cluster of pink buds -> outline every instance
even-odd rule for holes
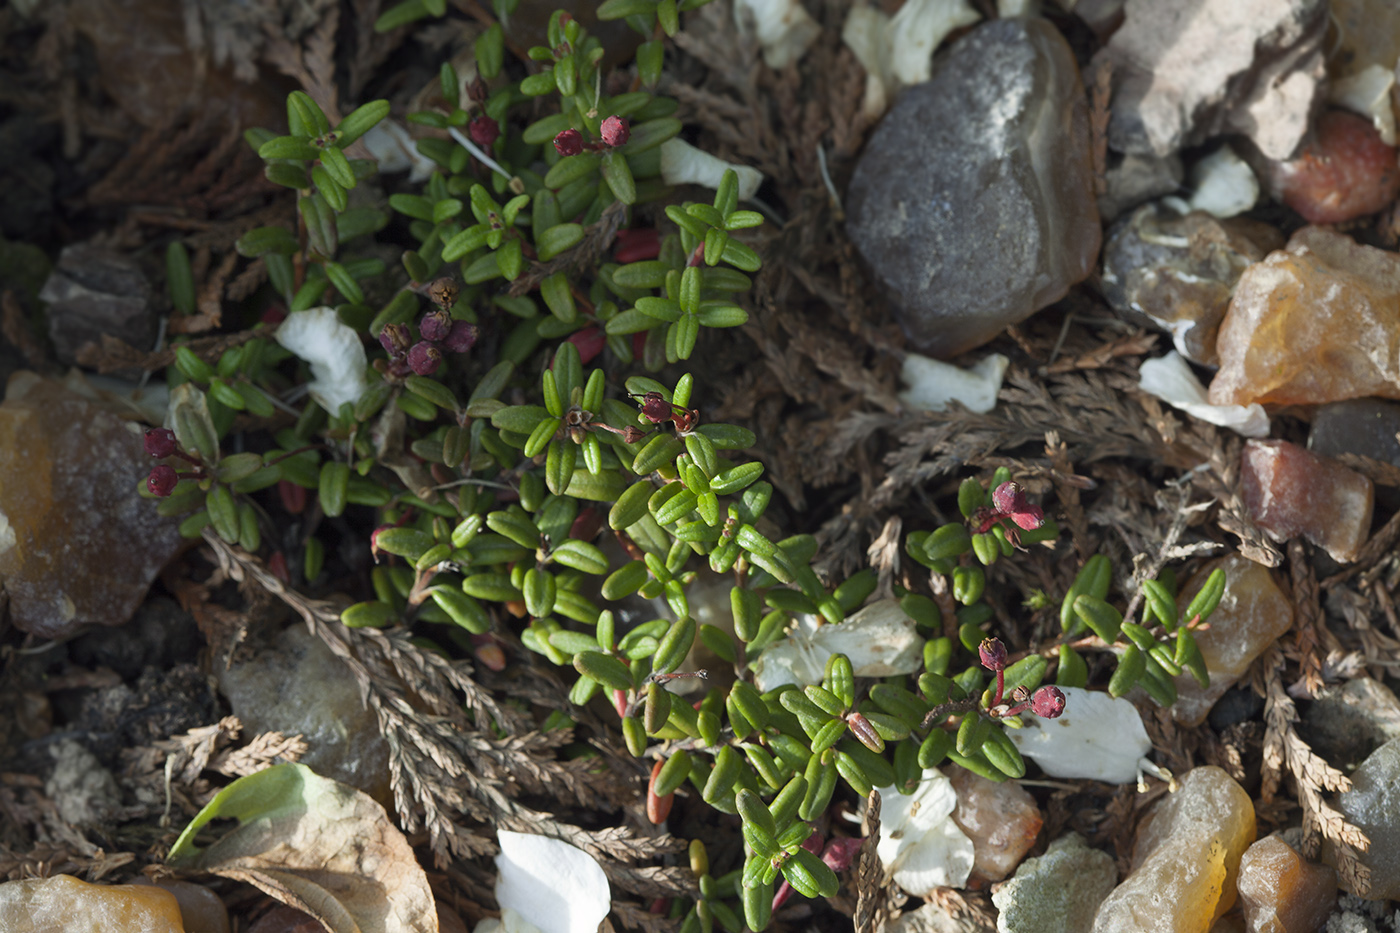
[[[163,460],[173,456],[202,468],[203,464],[201,459],[186,453],[181,449],[173,431],[166,428],[152,428],[145,432],[143,442],[145,452],[155,458]],[[160,464],[152,468],[147,480],[147,488],[152,495],[163,498],[170,496],[181,478],[201,478],[205,475],[201,469],[182,473],[167,464]]]
[[[379,335],[379,342],[389,355],[386,371],[389,376],[402,380],[411,373],[423,376],[432,375],[440,368],[444,352],[465,353],[473,347],[479,335],[479,327],[467,321],[453,320],[447,308],[439,307],[425,314],[418,324],[419,340],[414,341],[410,328],[405,324],[399,323],[386,325]]]
[[[561,131],[553,140],[554,146],[561,156],[574,156],[586,151],[599,151],[624,145],[630,137],[630,126],[625,117],[614,115],[605,119],[600,126],[601,142],[586,142],[581,132],[572,128]]]
[[[983,640],[979,646],[979,659],[984,667],[996,674],[996,686],[988,714],[996,718],[1003,718],[1018,715],[1028,710],[1038,716],[1049,719],[1057,718],[1063,713],[1066,701],[1063,692],[1055,685],[1044,685],[1032,693],[1024,687],[1019,687],[1011,694],[1011,704],[1004,704],[1005,674],[1008,656],[1006,648],[999,639],[993,637]]]

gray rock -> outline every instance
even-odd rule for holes
[[[1071,832],[1053,842],[1043,856],[1028,859],[1019,866],[1013,878],[992,895],[993,902],[1000,912],[997,923],[998,933],[1042,933],[1053,930],[1069,933],[1090,933],[1098,907],[1117,884],[1117,872],[1112,858],[1105,853],[1087,846],[1082,836]]]
[[[1321,405],[1316,410],[1308,440],[1308,448],[1320,454],[1334,457],[1343,453],[1354,453],[1400,467],[1400,442],[1396,436],[1400,429],[1400,403],[1375,398],[1348,400]],[[1377,484],[1375,501],[1391,510],[1400,509],[1400,492],[1394,487]]]
[[[1370,890],[1366,892],[1350,892],[1376,899],[1400,899],[1400,739],[1395,739],[1382,746],[1370,755],[1352,775],[1353,789],[1339,796],[1338,805],[1343,815],[1366,834],[1370,841],[1370,848],[1357,858],[1370,872]]]
[[[1298,728],[1300,736],[1320,755],[1335,767],[1347,770],[1364,760],[1383,744],[1400,737],[1400,702],[1387,686],[1370,678],[1363,677],[1347,681],[1343,684],[1324,687],[1306,711]]]
[[[1128,154],[1111,163],[1105,174],[1106,191],[1098,197],[1098,206],[1103,223],[1108,223],[1123,213],[1149,200],[1166,195],[1175,194],[1180,190],[1184,174],[1180,158],[1174,154],[1161,158],[1148,155]]]
[[[1323,43],[1327,25],[1327,0],[1127,0],[1124,23],[1099,55],[1113,64],[1115,89],[1109,131],[1109,146],[1119,151],[1163,156],[1220,134],[1245,134],[1269,157],[1282,160],[1293,153],[1302,139],[1314,106],[1321,103],[1318,86],[1324,77]]]
[[[987,22],[963,38],[936,64],[930,81],[907,89],[870,139],[848,189],[849,234],[892,302],[910,340],[922,353],[947,358],[977,346],[1061,297],[1092,270],[1102,237],[1093,190],[1087,106],[1072,51],[1055,28],[1042,19],[1012,19]]]
[[[151,288],[144,273],[134,260],[88,243],[64,247],[57,265],[40,293],[40,298],[48,304],[48,330],[58,358],[66,364],[76,364],[76,352],[86,343],[99,341],[104,334],[114,336],[142,350],[151,349],[157,334],[158,321],[151,303]]]
[[[243,722],[248,738],[266,731],[278,731],[288,736],[300,734],[308,744],[308,751],[299,761],[322,775],[361,789],[382,802],[389,800],[388,748],[378,729],[375,713],[366,708],[349,668],[321,641],[299,626],[281,632],[275,647],[258,653],[250,660],[219,672],[219,688],[228,698],[234,714]]]
[[[1113,308],[1128,319],[1171,332],[1176,350],[1187,359],[1205,365],[1218,365],[1216,338],[1236,283],[1245,269],[1285,243],[1281,232],[1265,224],[1241,218],[1219,219],[1199,211],[1182,216],[1156,204],[1145,204],[1111,228],[1104,251],[1103,293]]]

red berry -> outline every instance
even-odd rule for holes
[[[600,129],[600,134],[604,143],[610,147],[617,147],[626,143],[630,136],[630,126],[625,118],[614,115],[603,120]]]
[[[1036,690],[1031,699],[1031,709],[1036,715],[1049,719],[1057,718],[1063,713],[1066,703],[1066,699],[1062,691],[1054,685],[1045,685]]]
[[[500,135],[499,124],[492,117],[480,115],[471,120],[468,126],[469,135],[472,141],[484,149],[490,148]]]
[[[442,361],[442,355],[436,346],[426,341],[420,341],[408,350],[407,363],[414,373],[421,376],[431,375],[437,371]]]
[[[179,481],[179,476],[174,468],[164,464],[153,467],[147,481],[147,488],[155,496],[164,498],[170,495]]]
[[[400,323],[385,325],[378,338],[381,345],[391,356],[397,356],[407,351],[411,343],[411,333],[407,325]]]
[[[553,140],[553,144],[560,155],[566,157],[576,155],[583,151],[583,139],[581,134],[578,130],[570,128],[560,132]]]
[[[144,433],[144,448],[146,453],[158,459],[163,459],[173,455],[177,448],[176,436],[172,430],[164,428],[153,428]]]

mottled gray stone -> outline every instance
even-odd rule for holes
[[[1149,200],[1166,195],[1176,195],[1181,189],[1184,173],[1180,158],[1175,154],[1160,158],[1139,154],[1128,154],[1111,160],[1105,175],[1105,192],[1098,196],[1098,207],[1104,224],[1113,220],[1123,213]]]
[[[1395,739],[1382,746],[1371,754],[1351,776],[1352,789],[1338,797],[1339,808],[1348,821],[1360,828],[1370,840],[1370,849],[1358,855],[1358,861],[1370,871],[1368,892],[1352,892],[1373,899],[1400,899],[1400,739]],[[1343,877],[1343,887],[1351,888]]]
[[[1172,334],[1176,350],[1190,361],[1211,366],[1217,365],[1216,339],[1236,282],[1247,267],[1285,244],[1283,234],[1266,224],[1242,218],[1219,219],[1200,211],[1183,216],[1156,204],[1146,204],[1112,226],[1105,245],[1103,283],[1105,297],[1116,311],[1130,320],[1159,328]]]
[[[158,322],[151,300],[151,289],[144,273],[133,259],[86,243],[64,247],[57,265],[40,293],[40,298],[48,304],[48,331],[57,355],[64,363],[75,364],[77,351],[87,342],[99,342],[103,335],[111,335],[143,350],[151,348],[156,338]]]
[[[1078,833],[1069,833],[1050,844],[1044,855],[1026,860],[1017,869],[1014,877],[991,896],[999,912],[997,923],[998,933],[1043,933],[1052,929],[1063,933],[1090,933],[1098,906],[1117,885],[1117,872],[1112,858],[1104,852],[1089,847]]]
[[[1127,0],[1124,22],[1095,61],[1111,61],[1115,88],[1109,131],[1109,146],[1119,151],[1163,156],[1221,134],[1245,134],[1269,157],[1279,159],[1291,156],[1307,131],[1309,116],[1317,103],[1325,71],[1322,45],[1327,26],[1327,0]]]
[[[930,81],[907,89],[873,134],[856,168],[848,192],[849,234],[891,300],[911,342],[923,353],[946,358],[973,348],[1060,298],[1091,271],[1102,237],[1093,189],[1087,106],[1072,51],[1054,27],[1041,18],[986,22],[959,41],[934,66]]]
[[[365,706],[350,670],[323,642],[298,626],[282,631],[274,647],[257,653],[252,659],[219,672],[219,688],[227,697],[233,712],[244,724],[244,734],[250,737],[270,730],[303,737],[309,749],[299,761],[323,776],[354,786],[383,802],[389,799],[388,748],[379,731],[375,714]]]
[[[1367,676],[1324,687],[1307,709],[1298,728],[1299,734],[1319,754],[1335,767],[1348,771],[1385,743],[1400,737],[1400,704],[1392,691],[1383,684]]]

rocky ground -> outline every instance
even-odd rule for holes
[[[1201,639],[1212,686],[1179,678],[1181,701],[1165,711],[1139,690],[1128,726],[1091,721],[1129,776],[1091,775],[1038,759],[1027,779],[995,793],[952,766],[938,832],[970,842],[978,861],[950,882],[942,856],[927,856],[934,881],[885,882],[873,859],[853,863],[836,898],[788,901],[769,929],[960,930],[1400,931],[1400,702],[1396,702],[1400,508],[1400,274],[1394,98],[1400,19],[1389,5],[1358,0],[1088,0],[1021,11],[979,2],[806,3],[806,20],[767,9],[741,30],[726,0],[684,15],[663,83],[696,145],[763,173],[758,273],[745,325],[695,361],[711,418],[753,428],[782,531],[818,536],[817,568],[834,582],[861,568],[954,607],[945,586],[903,555],[901,535],[951,520],[961,479],[1005,468],[1064,530],[1058,544],[988,568],[992,631],[1017,653],[1055,645],[1059,600],[1090,555],[1108,554],[1125,595],[1170,563],[1187,591],[1214,566],[1227,568],[1229,595]],[[187,547],[131,491],[145,468],[123,420],[161,415],[114,405],[99,381],[59,383],[69,368],[159,374],[171,360],[145,351],[165,329],[164,248],[178,236],[192,253],[200,309],[178,323],[201,339],[230,339],[259,316],[261,274],[231,248],[241,234],[291,215],[238,131],[285,121],[282,102],[292,87],[332,101],[389,96],[400,119],[446,57],[466,55],[488,14],[465,0],[425,27],[377,36],[375,0],[176,8],[133,0],[70,0],[0,9],[0,276],[8,398],[0,410],[0,536],[36,535],[28,564],[0,555],[9,613],[0,634],[0,759],[0,882],[67,874],[104,886],[78,895],[96,917],[106,886],[157,876],[185,824],[231,779],[297,759],[398,810],[404,838],[358,799],[341,814],[375,858],[427,877],[401,929],[468,929],[496,912],[495,830],[548,825],[606,863],[614,929],[672,930],[666,911],[695,890],[678,840],[704,839],[715,864],[738,858],[738,827],[691,799],[658,828],[645,817],[647,771],[627,757],[614,719],[583,715],[578,736],[488,736],[454,765],[432,759],[434,717],[523,695],[545,712],[564,690],[539,658],[506,641],[503,670],[465,679],[407,641],[340,627],[337,612],[357,584],[353,571],[311,593],[284,587],[274,567],[211,539]],[[285,884],[250,884],[226,864],[221,878],[180,891],[189,932],[194,901],[257,933],[311,929]],[[437,790],[407,802],[390,785],[417,767]],[[859,837],[860,800],[838,804],[837,835]],[[1112,655],[1089,646],[1091,685],[1107,684]],[[51,930],[12,918],[0,884],[0,927]],[[586,748],[610,765],[601,778],[576,762]],[[346,526],[341,561],[365,548]],[[109,626],[67,626],[99,612]]]

